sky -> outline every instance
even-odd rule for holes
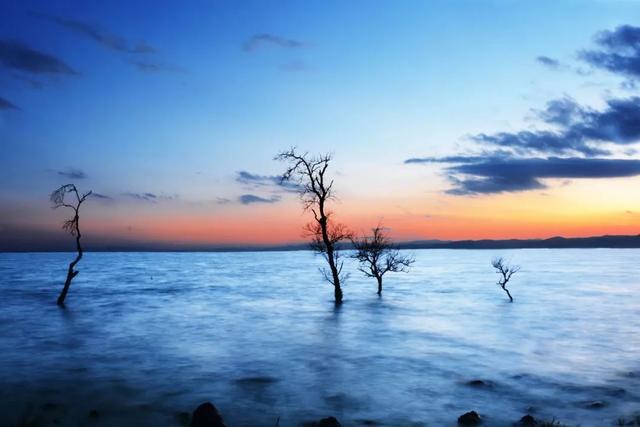
[[[272,158],[292,146],[303,152],[333,154],[330,171],[335,181],[334,217],[360,234],[381,222],[396,240],[567,237],[640,233],[640,23],[640,3],[633,1],[510,1],[506,0],[402,1],[108,1],[0,1],[0,250],[22,250],[67,247],[71,240],[60,227],[70,212],[51,208],[49,194],[62,184],[74,183],[80,191],[95,192],[82,207],[81,228],[90,247],[114,245],[266,245],[304,242],[303,226],[310,219],[292,190],[278,183],[285,166]]]

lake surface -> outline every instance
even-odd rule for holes
[[[145,426],[180,425],[179,412],[190,412],[200,403],[210,399],[220,410],[228,426],[275,426],[296,426],[333,414],[346,426],[373,425],[400,426],[455,426],[458,415],[470,410],[479,411],[488,426],[508,426],[527,412],[545,419],[555,418],[569,425],[606,426],[640,412],[640,250],[589,249],[489,251],[459,250],[415,250],[416,262],[410,274],[388,274],[382,298],[377,298],[375,280],[363,278],[352,263],[344,267],[354,272],[344,288],[345,302],[340,309],[334,309],[332,287],[323,281],[317,269],[323,261],[307,252],[235,253],[88,253],[81,261],[63,311],[54,304],[73,254],[0,254],[0,425],[12,425],[20,418],[40,416],[45,425],[57,419],[61,425]],[[523,267],[509,285],[516,302],[509,304],[489,263],[498,254]],[[471,380],[484,380],[486,386],[469,386]]]

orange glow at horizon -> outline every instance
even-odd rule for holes
[[[635,235],[640,233],[640,195],[637,189],[637,179],[606,186],[592,180],[555,188],[551,191],[471,197],[461,197],[438,194],[431,197],[388,197],[383,205],[379,200],[365,199],[343,200],[332,205],[336,213],[335,220],[343,222],[356,233],[361,234],[380,223],[387,227],[393,238],[400,241],[437,239],[442,240],[533,238],[547,238],[555,236],[582,237],[609,234]],[[301,207],[295,200],[287,200],[279,204],[225,207],[215,211],[178,208],[165,210],[159,209],[125,217],[86,218],[85,225],[96,235],[107,236],[136,241],[184,244],[259,245],[296,243],[307,241],[303,234],[303,227],[311,218],[311,214],[302,212]]]

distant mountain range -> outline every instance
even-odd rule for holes
[[[480,240],[442,241],[419,241],[403,242],[398,244],[399,247],[405,249],[513,249],[536,248],[640,248],[640,235],[607,235],[601,236],[575,238],[555,237],[544,239],[534,239]]]
[[[514,249],[537,248],[640,248],[640,235],[607,235],[601,236],[575,238],[555,237],[544,239],[466,240],[455,241],[433,240],[423,240],[403,242],[398,242],[397,246],[402,249]],[[174,251],[229,252],[266,251],[285,251],[308,250],[309,246],[304,243],[273,245],[199,245],[174,243],[94,240],[88,237],[85,242],[85,250],[91,252],[166,252]],[[0,239],[0,252],[63,252],[75,250],[74,241],[59,232],[55,239]]]

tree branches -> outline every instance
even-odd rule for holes
[[[355,251],[355,253],[351,256],[359,262],[359,271],[363,272],[366,276],[376,278],[378,285],[378,294],[382,293],[382,278],[388,272],[408,272],[409,268],[415,261],[412,257],[401,255],[398,249],[394,247],[392,241],[385,235],[383,226],[379,225],[372,229],[372,236],[364,236],[359,239],[352,239]]]

